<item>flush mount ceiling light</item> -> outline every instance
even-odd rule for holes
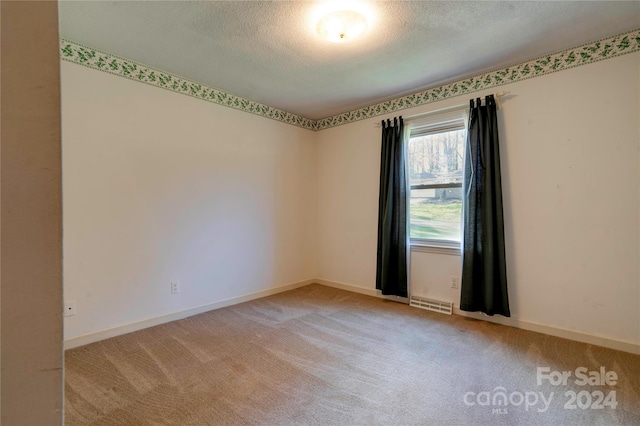
[[[367,19],[361,14],[352,10],[337,10],[329,13],[320,18],[316,26],[316,31],[321,37],[333,42],[342,42],[347,41],[356,37],[364,31],[367,27]]]

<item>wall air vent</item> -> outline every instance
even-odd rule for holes
[[[453,311],[453,303],[424,298],[422,297],[411,295],[410,298],[410,306],[432,311],[451,315]]]

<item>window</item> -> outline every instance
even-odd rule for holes
[[[461,239],[463,163],[466,136],[465,117],[463,112],[433,117],[410,123],[410,136],[408,146],[408,170],[411,190],[410,205],[410,230],[411,244],[415,246],[430,246],[459,249]]]

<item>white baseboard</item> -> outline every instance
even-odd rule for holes
[[[144,320],[118,326],[69,338],[64,340],[64,349],[66,350],[136,331],[161,324],[185,318],[209,311],[253,300],[305,286],[318,281],[311,279],[280,286],[212,303],[181,311],[175,312]]]
[[[348,291],[366,295],[384,299],[389,300],[400,303],[409,304],[409,298],[407,298],[396,296],[382,295],[380,291],[372,289],[369,289],[340,282],[333,281],[324,279],[317,279],[313,282],[330,287],[341,289]]]
[[[192,316],[209,311],[261,298],[315,283],[352,292],[380,298],[388,298],[381,295],[377,290],[325,279],[311,279],[290,284],[279,286],[197,307],[111,328],[65,339],[64,344],[64,349],[70,349],[131,332]],[[571,340],[636,354],[640,354],[640,344],[634,342],[615,339],[604,336],[585,333],[581,332],[518,319],[513,317],[509,318],[498,316],[491,317],[478,313],[462,311],[458,307],[454,307],[454,314],[467,317],[545,334]],[[403,302],[401,298],[397,300]]]
[[[514,317],[508,318],[497,315],[495,316],[489,316],[478,313],[473,313],[460,310],[459,307],[454,306],[453,313],[458,315],[486,321],[521,329],[536,332],[566,339],[595,345],[636,354],[640,354],[640,344],[629,341],[618,340],[603,336],[585,333],[538,323],[529,321],[524,321]],[[377,297],[385,298],[377,290],[369,289],[348,284],[324,279],[317,279],[313,282],[327,286],[367,295]]]
[[[629,341],[614,339],[604,336],[594,334],[590,334],[529,321],[525,321],[512,317],[508,318],[497,315],[495,316],[488,316],[480,313],[463,311],[454,306],[454,314],[471,318],[508,326],[549,335],[579,342],[586,343],[640,355],[640,344]]]
[[[330,287],[344,290],[352,292],[366,295],[376,297],[381,297],[377,290],[373,289],[370,289],[339,282],[323,279],[316,279],[312,282],[319,284]]]

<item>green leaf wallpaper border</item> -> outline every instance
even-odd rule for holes
[[[197,98],[307,129],[316,131],[338,126],[458,96],[556,72],[635,52],[640,51],[640,29],[632,31],[508,67],[460,80],[444,85],[318,120],[313,120],[265,105],[186,79],[64,39],[60,39],[61,59],[70,62]]]
[[[351,111],[321,119],[316,122],[315,130],[321,130],[434,102],[535,77],[635,52],[640,50],[640,29],[632,31],[571,49],[472,77],[455,81],[447,84]]]
[[[159,70],[64,39],[60,39],[61,59],[67,61],[112,74],[200,99],[220,105],[236,109],[307,129],[315,130],[316,121],[297,115],[244,98],[233,95],[212,87],[183,78],[170,73]]]

